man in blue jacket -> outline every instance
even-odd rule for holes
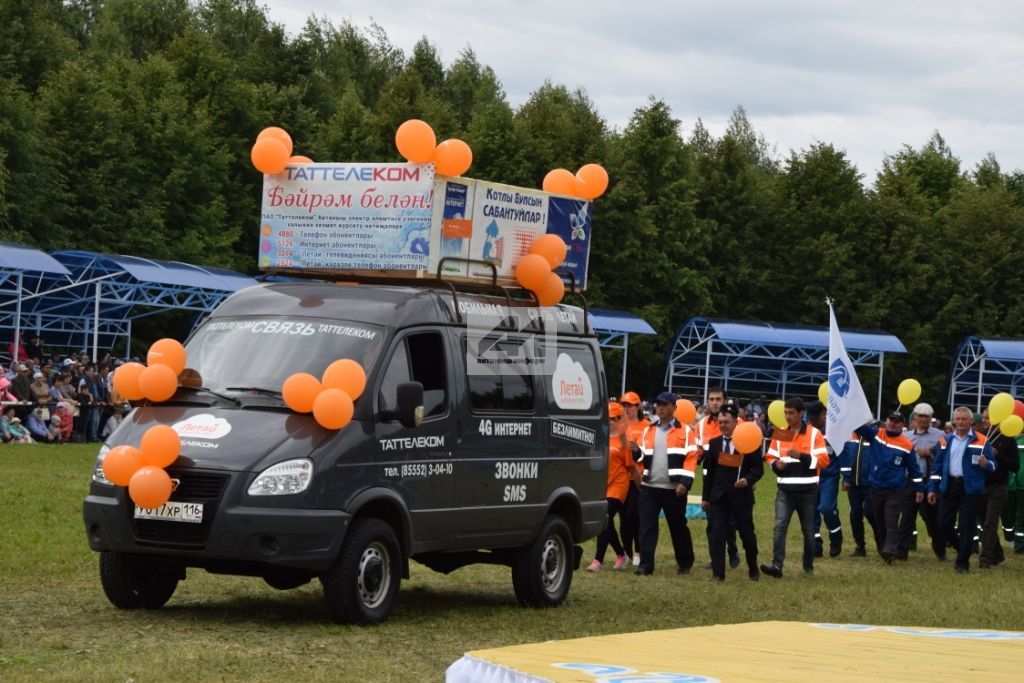
[[[840,458],[840,468],[843,478],[842,488],[847,492],[850,506],[850,524],[856,547],[852,555],[858,557],[866,557],[864,518],[866,518],[871,528],[877,549],[881,551],[880,538],[871,504],[869,483],[870,469],[870,440],[865,440],[854,433],[846,443]]]
[[[900,412],[893,412],[887,416],[884,428],[876,430],[866,424],[856,430],[857,435],[870,442],[871,454],[869,480],[876,527],[881,544],[880,553],[887,564],[891,564],[894,558],[906,559],[906,554],[901,552],[899,547],[901,538],[900,526],[907,523],[906,517],[916,521],[916,515],[907,503],[908,496],[915,496],[917,503],[924,499],[925,482],[911,443],[903,433],[906,420]]]
[[[955,569],[959,574],[969,572],[970,557],[974,549],[974,532],[976,528],[979,502],[985,486],[987,473],[995,471],[996,465],[985,436],[972,428],[973,414],[968,407],[958,407],[953,414],[955,431],[940,442],[939,450],[935,457],[928,485],[928,500],[932,504],[939,500],[939,525],[948,542],[958,548]],[[959,535],[955,522],[959,519]]]

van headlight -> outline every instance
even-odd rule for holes
[[[313,462],[308,459],[296,459],[282,462],[268,468],[258,475],[249,487],[247,493],[253,496],[291,495],[301,493],[307,489],[312,479],[313,471]]]
[[[103,471],[103,464],[105,457],[110,450],[110,447],[105,444],[100,447],[100,449],[97,456],[92,476],[92,481],[109,486],[115,486],[112,482],[108,480]]]

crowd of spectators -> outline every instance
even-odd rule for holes
[[[115,391],[112,383],[113,371],[125,361],[105,354],[94,363],[84,351],[66,355],[49,353],[36,335],[27,339],[23,336],[20,343],[9,347],[10,364],[0,363],[0,400],[3,412],[0,418],[0,440],[4,443],[37,443],[98,442],[115,429],[130,408],[129,402]]]

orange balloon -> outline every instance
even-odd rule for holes
[[[433,159],[435,163],[437,174],[454,177],[462,175],[471,167],[473,157],[472,151],[468,144],[459,139],[449,139],[438,144],[435,150]]]
[[[545,279],[544,283],[540,289],[534,291],[541,306],[553,306],[558,304],[564,296],[565,289],[564,283],[558,275],[550,271]]]
[[[325,428],[335,430],[343,428],[351,421],[354,413],[354,405],[350,396],[342,390],[337,388],[326,388],[314,399],[313,414],[317,422]]]
[[[127,486],[135,473],[142,467],[142,463],[140,451],[132,446],[122,445],[111,449],[104,458],[102,468],[104,474],[109,481],[118,486]]]
[[[358,399],[364,391],[366,384],[366,373],[360,364],[350,359],[341,359],[331,363],[324,372],[322,379],[323,387],[341,389],[353,400]]]
[[[576,188],[576,178],[571,172],[565,169],[559,168],[551,171],[545,176],[542,185],[542,189],[546,192],[564,195],[575,196]]]
[[[606,190],[609,182],[609,178],[605,169],[601,166],[597,164],[586,164],[577,171],[576,178],[578,180],[577,189],[582,198],[590,200],[594,199],[602,195]]]
[[[529,253],[542,255],[547,261],[552,269],[556,268],[563,263],[566,257],[567,247],[564,241],[560,236],[553,234],[545,234],[538,237],[531,246]]]
[[[676,409],[674,412],[674,416],[681,424],[688,425],[692,423],[696,417],[696,409],[692,402],[687,399],[677,399],[676,404]]]
[[[167,467],[174,463],[180,453],[181,445],[180,437],[169,425],[153,425],[142,436],[140,446],[142,462],[143,466]]]
[[[307,164],[314,163],[312,159],[308,157],[301,155],[293,155],[288,160],[287,165],[294,165]]]
[[[410,162],[415,163],[427,163],[433,160],[436,146],[436,136],[433,130],[426,122],[416,119],[410,119],[399,126],[395,135],[395,144],[400,154]]]
[[[515,276],[518,283],[523,287],[530,290],[536,291],[542,287],[546,280],[547,276],[551,274],[551,267],[547,259],[538,254],[527,254],[521,258],[515,269]]]
[[[763,437],[761,429],[754,422],[745,422],[736,426],[732,439],[736,450],[743,454],[751,453],[755,451],[762,445]]]
[[[145,368],[139,376],[139,387],[144,397],[154,402],[161,402],[170,399],[176,392],[178,385],[177,375],[174,370],[166,365],[153,365]]]
[[[251,161],[258,170],[265,174],[277,174],[285,169],[290,155],[288,149],[279,139],[270,136],[258,139],[251,149]]]
[[[291,156],[293,149],[293,141],[291,137],[283,128],[277,127],[269,127],[262,130],[257,137],[257,141],[267,137],[273,138],[279,140],[285,147],[287,151],[287,155]]]
[[[129,362],[121,366],[114,371],[113,380],[113,384],[115,391],[128,400],[135,401],[141,400],[145,397],[139,385],[139,379],[141,374],[146,368],[141,363],[133,362]]]
[[[184,369],[186,365],[186,351],[183,345],[176,340],[169,338],[163,338],[154,343],[150,348],[147,355],[147,362],[149,366],[160,364],[170,367],[174,372],[177,377]]]
[[[294,373],[286,379],[282,386],[282,396],[287,406],[294,411],[300,413],[312,413],[314,400],[322,389],[321,381],[309,373]]]
[[[154,466],[144,466],[132,476],[128,486],[130,497],[136,505],[147,509],[158,508],[169,500],[173,488],[171,478],[165,470]]]

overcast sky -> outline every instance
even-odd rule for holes
[[[493,67],[515,109],[545,80],[585,90],[608,125],[621,128],[650,95],[668,102],[686,135],[700,117],[714,134],[721,134],[734,107],[742,104],[756,129],[784,156],[822,140],[843,149],[871,184],[885,154],[897,152],[904,143],[918,148],[938,129],[967,170],[993,151],[1005,172],[1024,168],[1024,2],[984,0],[969,2],[900,0],[829,2],[822,0],[675,1],[536,0],[384,0],[378,3],[331,0],[265,0],[270,18],[296,35],[311,14],[365,27],[375,20],[406,55],[423,35],[436,46],[446,67],[469,45],[481,63]]]

